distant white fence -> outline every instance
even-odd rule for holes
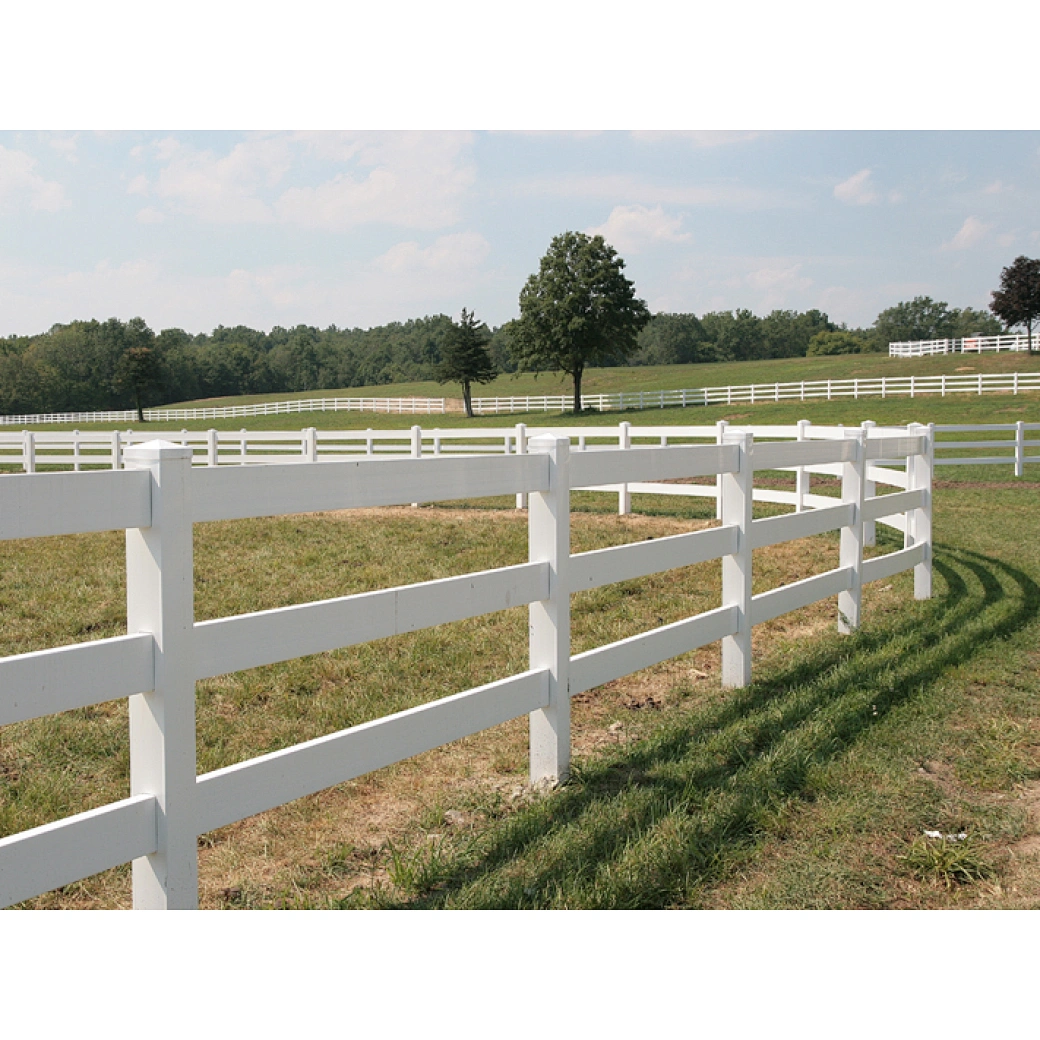
[[[508,454],[525,452],[529,437],[550,433],[571,438],[580,451],[586,447],[645,445],[651,441],[662,446],[716,440],[729,423],[722,421],[710,426],[633,426],[626,421],[614,426],[579,427],[559,426],[529,428],[524,424],[501,428],[426,428],[418,426],[397,430],[330,431],[307,428],[297,431],[183,431],[164,435],[192,450],[193,464],[210,466],[267,464],[274,460],[293,462],[337,461],[362,456],[472,454]],[[0,432],[0,465],[18,466],[25,473],[51,468],[123,468],[126,448],[153,439],[156,434],[146,431],[95,432],[75,430]],[[1007,424],[935,425],[937,435],[968,433],[985,434],[986,440],[936,440],[936,465],[1013,465],[1016,477],[1023,477],[1025,465],[1040,462],[1040,454],[1027,453],[1040,447],[1040,440],[1026,438],[1028,434],[1040,432],[1040,423],[1019,422]],[[796,425],[756,426],[762,436],[812,439],[819,427],[804,419]],[[986,454],[964,455],[967,451]]]
[[[1001,335],[997,336],[978,336],[948,339],[919,341],[898,341],[889,343],[889,355],[897,357],[918,357],[938,354],[995,352],[1004,351],[1027,352],[1029,348],[1029,337],[1025,335]],[[1037,334],[1033,336],[1034,349],[1040,344]]]
[[[289,400],[256,404],[200,408],[167,408],[143,409],[146,421],[173,422],[329,411],[353,411],[395,414],[443,414],[446,410],[446,401],[442,398],[378,398],[326,398]],[[30,415],[0,415],[0,425],[40,425],[47,424],[137,422],[137,411],[132,410],[53,413]]]
[[[784,382],[671,390],[582,395],[582,408],[603,412],[788,401],[878,397],[998,393],[1017,393],[1040,390],[1040,373],[1008,373],[1004,374],[962,374]],[[396,414],[442,414],[454,410],[451,402],[442,398],[320,398],[235,406],[191,409],[144,409],[146,421],[174,422],[327,411],[360,411]],[[474,398],[472,402],[475,415],[573,411],[573,395],[525,395],[521,396]],[[81,423],[135,423],[137,416],[134,410],[103,412],[0,416],[0,425],[20,426]]]
[[[1040,390],[1040,372],[996,374],[877,377],[866,379],[824,380],[754,384],[681,390],[633,392],[616,394],[582,395],[582,408],[601,411],[778,402],[783,401],[879,397],[938,395],[961,393],[1012,393]],[[565,411],[573,408],[573,395],[476,398],[472,401],[475,414],[484,415],[542,411],[546,412]]]
[[[131,860],[136,908],[197,907],[197,836],[525,714],[530,716],[531,779],[563,778],[569,772],[571,697],[605,683],[721,639],[723,685],[741,688],[751,681],[752,626],[836,594],[839,629],[849,632],[860,624],[862,585],[913,568],[915,597],[930,597],[933,431],[919,426],[894,431],[815,429],[811,438],[757,443],[752,430],[723,429],[716,444],[574,450],[565,436],[532,438],[525,453],[407,458],[364,457],[313,465],[192,467],[192,448],[158,441],[127,447],[124,470],[0,477],[0,540],[126,528],[127,635],[0,658],[0,726],[125,697],[129,698],[130,787],[126,799],[0,839],[0,905],[11,904]],[[202,622],[194,619],[192,525],[196,522],[494,496],[512,493],[529,499],[529,562],[456,577]],[[197,776],[195,682],[202,679],[524,605],[529,606],[529,668],[519,674],[218,770]],[[714,559],[722,560],[721,607],[572,657],[570,641],[571,593]],[[603,487],[673,495],[681,478],[709,478],[719,491],[719,527],[573,555],[570,550],[570,490]],[[839,529],[838,565],[830,571],[752,595],[752,550]],[[904,548],[866,560],[863,553],[875,521],[904,531]],[[754,491],[755,471],[793,469],[799,474],[797,491]],[[808,494],[800,478],[805,471],[841,473],[841,498]],[[752,520],[755,499],[794,505],[794,513]],[[901,490],[878,496],[875,483],[890,483]],[[888,469],[885,460],[905,461],[905,470]]]

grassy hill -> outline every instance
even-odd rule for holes
[[[583,380],[583,392],[589,394],[734,385],[828,379],[869,378],[892,376],[953,374],[959,372],[1040,372],[1040,354],[1002,353],[985,355],[949,355],[926,358],[903,359],[874,354],[782,359],[748,362],[588,369]],[[198,407],[243,404],[298,398],[344,397],[460,397],[459,386],[428,381],[362,387],[211,399],[173,404],[168,407]],[[500,375],[494,382],[474,388],[474,397],[569,394],[573,387],[568,377],[557,374]]]

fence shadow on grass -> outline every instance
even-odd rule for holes
[[[1040,613],[1040,587],[1024,572],[995,558],[940,544],[935,546],[936,597],[871,622],[853,636],[818,639],[790,664],[759,667],[754,685],[699,708],[678,707],[665,715],[652,736],[577,764],[572,781],[553,795],[489,824],[469,840],[454,838],[412,853],[396,889],[357,897],[369,904],[419,909],[441,907],[527,908],[546,907],[657,908],[695,904],[697,888],[722,882],[750,858],[768,820],[786,805],[815,798],[821,780],[820,767],[841,757],[896,707],[922,698],[946,670],[969,661],[989,645],[1021,629]]]

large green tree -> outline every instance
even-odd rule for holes
[[[875,349],[885,352],[890,342],[920,341],[953,338],[956,334],[956,316],[944,301],[936,301],[926,297],[915,297],[912,301],[899,303],[881,312],[874,322]]]
[[[586,366],[626,360],[637,348],[637,334],[651,318],[645,303],[636,297],[634,285],[624,274],[624,262],[602,237],[569,231],[554,238],[536,273],[529,278],[519,296],[520,318],[513,328],[510,345],[521,371],[563,371],[573,378],[574,412],[581,411],[581,383]]]
[[[1027,331],[1029,354],[1034,353],[1032,327],[1040,317],[1040,259],[1030,259],[1022,255],[1001,272],[1001,288],[993,292],[990,308],[1008,327],[1025,326]]]
[[[498,374],[487,347],[491,336],[485,325],[478,323],[474,314],[463,308],[459,323],[452,322],[452,327],[441,347],[441,361],[436,370],[437,382],[456,382],[461,384],[466,415],[473,418],[471,385],[475,383],[486,383],[492,381]]]

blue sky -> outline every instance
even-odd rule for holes
[[[916,295],[929,295],[957,306],[985,307],[1002,268],[1020,254],[1040,256],[1040,133],[1031,131],[567,132],[39,132],[0,132],[0,334],[41,332],[57,321],[141,315],[156,330],[174,325],[196,333],[223,324],[363,327],[469,307],[492,326],[516,316],[518,292],[555,235],[568,229],[602,234],[621,254],[640,295],[655,312],[819,307],[840,323],[869,325],[880,309]]]

